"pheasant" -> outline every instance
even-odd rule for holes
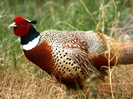
[[[133,62],[133,44],[127,44],[118,42],[112,38],[104,34],[97,32],[90,30],[92,31],[68,31],[50,30],[46,30],[41,33],[40,33],[32,26],[38,22],[35,20],[29,20],[20,16],[16,16],[18,17],[15,17],[13,23],[9,25],[9,27],[14,29],[14,33],[15,35],[20,37],[21,39],[21,43],[22,49],[26,57],[32,62],[48,73],[49,75],[53,75],[60,82],[71,88],[77,89],[77,85],[81,88],[84,86],[83,82],[92,74],[96,74],[98,78],[102,79],[106,76],[107,76],[106,68],[111,67],[118,64],[132,64]]]

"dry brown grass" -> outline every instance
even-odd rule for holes
[[[31,73],[31,74],[26,71],[28,70],[24,70],[20,72],[1,71],[0,72],[0,98],[3,99],[91,99],[92,92],[89,93],[89,89],[84,90],[82,91],[78,91],[72,90],[66,91],[66,87],[62,84],[52,77],[48,75],[46,77],[42,78],[38,77],[34,74]],[[111,82],[112,87],[112,92],[111,90],[110,88],[109,77],[106,77],[106,82],[97,81],[95,89],[95,92],[97,96],[97,99],[108,99],[112,98],[112,93],[113,92],[115,99],[131,99],[131,98],[133,94],[133,71],[133,65],[127,66],[123,65],[121,66],[117,66],[112,73],[112,84]],[[30,64],[24,64],[27,65],[32,65]],[[41,70],[38,72],[42,72]]]

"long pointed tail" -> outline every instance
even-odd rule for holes
[[[122,56],[119,61],[118,63],[121,64],[133,64],[133,43],[129,44],[124,44],[123,48],[124,46],[124,49],[119,53],[122,54]]]

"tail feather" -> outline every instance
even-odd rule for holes
[[[120,58],[119,63],[120,64],[133,64],[133,43],[129,44],[124,44],[124,49],[119,53],[122,55],[124,55]]]

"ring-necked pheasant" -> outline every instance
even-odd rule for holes
[[[28,59],[45,71],[50,75],[54,75],[57,79],[59,81],[70,87],[75,88],[76,88],[77,83],[81,88],[83,85],[83,83],[85,79],[89,77],[92,73],[96,74],[99,77],[103,79],[106,74],[103,67],[113,66],[117,64],[128,64],[133,63],[133,44],[128,44],[120,43],[109,37],[101,33],[96,32],[92,31],[65,31],[51,30],[47,30],[41,33],[40,33],[34,28],[32,24],[36,24],[38,22],[34,20],[32,21],[27,19],[20,16],[17,16],[11,25],[9,25],[10,28],[14,28],[14,34],[19,37],[20,35],[22,48],[25,55]]]

